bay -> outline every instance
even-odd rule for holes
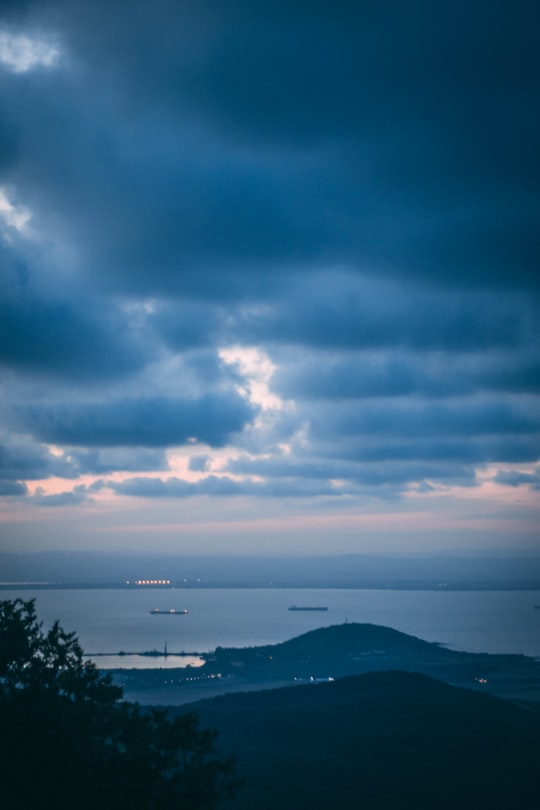
[[[65,630],[75,632],[84,650],[102,669],[135,666],[143,668],[197,666],[198,660],[187,657],[177,658],[178,653],[207,653],[218,647],[240,647],[279,643],[316,628],[349,622],[366,622],[393,628],[429,641],[442,643],[452,649],[475,652],[523,654],[540,658],[540,610],[533,609],[540,601],[539,591],[437,591],[346,589],[175,589],[153,590],[127,589],[24,589],[1,590],[0,599],[35,599],[39,618],[47,629],[57,618]],[[327,606],[327,612],[288,611],[291,604]],[[155,607],[165,611],[187,609],[187,614],[150,614]],[[132,655],[150,651],[163,652],[166,644],[168,657]]]

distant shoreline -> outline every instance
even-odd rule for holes
[[[424,581],[397,581],[386,582],[382,581],[336,582],[247,583],[243,582],[234,583],[214,581],[192,583],[181,582],[165,586],[140,586],[106,582],[83,583],[79,582],[0,582],[0,591],[53,590],[120,590],[143,591],[198,590],[218,589],[229,590],[373,590],[396,591],[435,591],[439,592],[456,591],[540,591],[540,581],[522,582],[451,581],[443,583]]]

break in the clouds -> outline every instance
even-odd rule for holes
[[[39,67],[52,67],[57,63],[60,53],[58,47],[44,38],[20,33],[14,33],[4,30],[0,34],[0,62],[15,73],[23,73]]]
[[[524,493],[528,511],[537,490],[540,453],[539,206],[539,10],[534,2],[351,3],[217,2],[143,2],[31,0],[4,4],[0,17],[0,386],[0,486],[4,513],[14,526],[47,505],[52,516],[80,508],[80,520],[105,520],[136,502],[149,518],[166,501],[169,525],[189,507],[194,522],[234,518],[256,524],[270,503],[301,526],[324,508],[328,525],[378,502],[378,509],[426,510],[435,533],[442,496],[447,511],[471,520],[465,504],[474,497],[485,517],[498,502]],[[530,544],[534,532],[530,514],[515,512],[515,525]]]

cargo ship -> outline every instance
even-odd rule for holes
[[[186,615],[189,611],[186,609],[177,610],[177,609],[162,610],[158,608],[154,608],[149,612],[154,615]]]
[[[302,606],[292,605],[287,609],[290,611],[327,611],[329,607],[323,606]]]

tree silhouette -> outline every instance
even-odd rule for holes
[[[37,619],[34,600],[0,600],[0,783],[3,795],[13,797],[14,806],[67,808],[82,807],[141,809],[209,810],[234,793],[238,785],[232,760],[220,758],[215,751],[216,732],[199,728],[197,715],[191,713],[169,720],[164,712],[153,710],[144,711],[136,704],[122,700],[122,690],[112,683],[110,676],[101,674],[93,663],[86,661],[75,634],[65,632],[57,622],[45,633]]]

